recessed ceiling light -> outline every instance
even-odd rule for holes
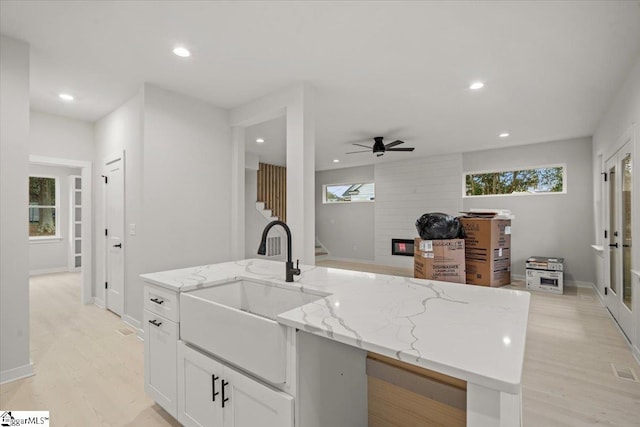
[[[502,132],[504,133],[500,133],[499,136],[501,138],[505,138],[510,136],[511,135],[507,132]]]
[[[191,54],[189,50],[183,47],[177,47],[173,49],[173,53],[178,56],[181,57],[189,57]]]
[[[338,163],[341,161],[339,159],[335,159],[334,158],[333,163]]]
[[[64,100],[69,102],[74,100],[74,96],[71,95],[66,93],[59,93],[58,95],[60,99]]]
[[[474,90],[478,90],[484,87],[484,83],[477,81],[479,82],[473,82],[469,87],[469,89]]]
[[[255,140],[257,141],[255,142],[260,144],[265,142],[266,141],[262,138],[258,138]]]

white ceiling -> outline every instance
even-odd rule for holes
[[[316,169],[359,165],[408,157],[457,152],[591,135],[640,52],[640,1],[471,2],[305,2],[101,1],[0,1],[0,32],[31,43],[31,101],[34,109],[92,121],[104,115],[129,98],[144,81],[231,108],[305,79],[316,87]],[[377,160],[367,154],[344,155],[353,148],[347,142],[380,135],[418,147],[414,153],[390,153]],[[170,50],[179,42],[191,49],[193,56],[186,60],[175,57]],[[63,105],[55,96],[62,90],[77,95],[77,102]],[[487,86],[477,93],[467,90],[469,82],[482,79]],[[506,130],[512,136],[501,141],[496,134]]]

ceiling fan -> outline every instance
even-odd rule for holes
[[[393,148],[397,146],[404,143],[404,141],[396,140],[387,144],[383,144],[383,137],[377,136],[379,137],[374,137],[374,143],[373,147],[369,147],[369,146],[358,143],[351,144],[362,147],[367,148],[367,150],[356,151],[345,153],[350,154],[368,152],[372,152],[378,157],[383,156],[385,152],[397,151],[401,151],[408,152],[414,151],[415,147],[407,147]]]

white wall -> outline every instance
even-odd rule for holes
[[[452,154],[452,155],[418,158],[376,165],[375,170],[376,197],[375,208],[375,262],[385,265],[413,268],[413,258],[404,256],[391,256],[391,238],[412,239],[419,236],[414,223],[423,214],[429,212],[442,212],[455,216],[462,208],[461,188],[462,176],[462,154]]]
[[[464,198],[463,205],[465,210],[473,208],[493,208],[510,209],[516,217],[512,222],[512,273],[523,276],[525,272],[524,263],[528,256],[553,256],[565,258],[565,280],[595,283],[595,275],[591,246],[594,242],[593,229],[592,192],[591,137],[560,141],[557,141],[473,152],[463,153],[463,162],[464,172],[472,172],[492,170],[505,170],[563,163],[567,168],[567,194],[479,197]]]
[[[58,219],[59,235],[60,239],[50,240],[30,240],[29,245],[29,268],[30,274],[40,274],[44,273],[68,270],[68,258],[71,233],[69,221],[70,209],[70,190],[69,175],[80,175],[80,169],[29,164],[29,175],[53,177],[57,178],[59,188],[58,211]]]
[[[632,219],[632,237],[633,241],[632,263],[634,270],[640,270],[640,215],[640,174],[637,169],[640,164],[640,103],[640,57],[635,64],[606,113],[600,122],[593,136],[593,165],[594,199],[600,199],[602,192],[602,187],[600,174],[604,169],[602,162],[611,156],[619,147],[619,141],[623,134],[631,129],[635,142],[634,155],[632,161],[634,168]],[[635,331],[630,338],[633,344],[635,357],[640,361],[640,282],[637,277],[632,279],[634,284],[632,289],[634,324]],[[602,220],[595,222],[596,235],[603,236]],[[603,258],[593,255],[592,260],[602,263]],[[603,209],[602,204],[593,206],[595,210]],[[598,291],[603,295],[603,286],[599,286]],[[603,218],[602,214],[595,218]]]
[[[0,35],[0,235],[0,348],[0,383],[29,375],[33,372],[29,356],[29,286],[28,277],[29,261],[27,204],[28,200],[29,112],[29,46],[25,43]]]
[[[228,124],[228,112],[199,100],[151,86],[146,84],[144,108],[144,206],[145,270],[149,272],[228,261],[230,257],[231,191],[231,130]]]
[[[32,110],[30,118],[30,130],[29,153],[33,155],[85,161],[94,161],[94,127],[92,123],[76,119],[72,119]]]
[[[316,172],[315,182],[316,188],[315,194],[316,234],[317,238],[328,251],[331,258],[375,261],[375,206],[376,202],[369,202],[338,204],[323,204],[323,185],[332,184],[374,182],[374,165],[359,167],[338,169]]]
[[[139,224],[142,219],[142,176],[143,172],[142,159],[142,115],[144,91],[141,89],[137,94],[113,112],[96,122],[95,126],[94,197],[94,255],[95,262],[94,277],[94,294],[97,305],[104,305],[105,262],[104,215],[104,182],[100,175],[105,174],[105,160],[109,157],[125,151],[125,222]],[[140,233],[135,236],[126,235],[123,244],[125,252],[125,316],[131,312],[141,316],[142,290],[134,288],[130,283],[139,284],[138,274],[143,273],[144,255]]]

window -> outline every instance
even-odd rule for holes
[[[44,238],[59,237],[58,230],[58,184],[57,179],[52,177],[29,176],[29,234],[30,238]]]
[[[375,187],[374,183],[357,183],[355,184],[343,184],[325,185],[323,195],[323,203],[340,203],[365,202],[374,201],[375,197]]]
[[[550,166],[536,167],[525,169],[490,172],[474,172],[465,174],[465,184],[464,195],[468,197],[478,196],[499,195],[519,195],[542,194],[565,193],[566,169],[564,165],[554,165]]]

